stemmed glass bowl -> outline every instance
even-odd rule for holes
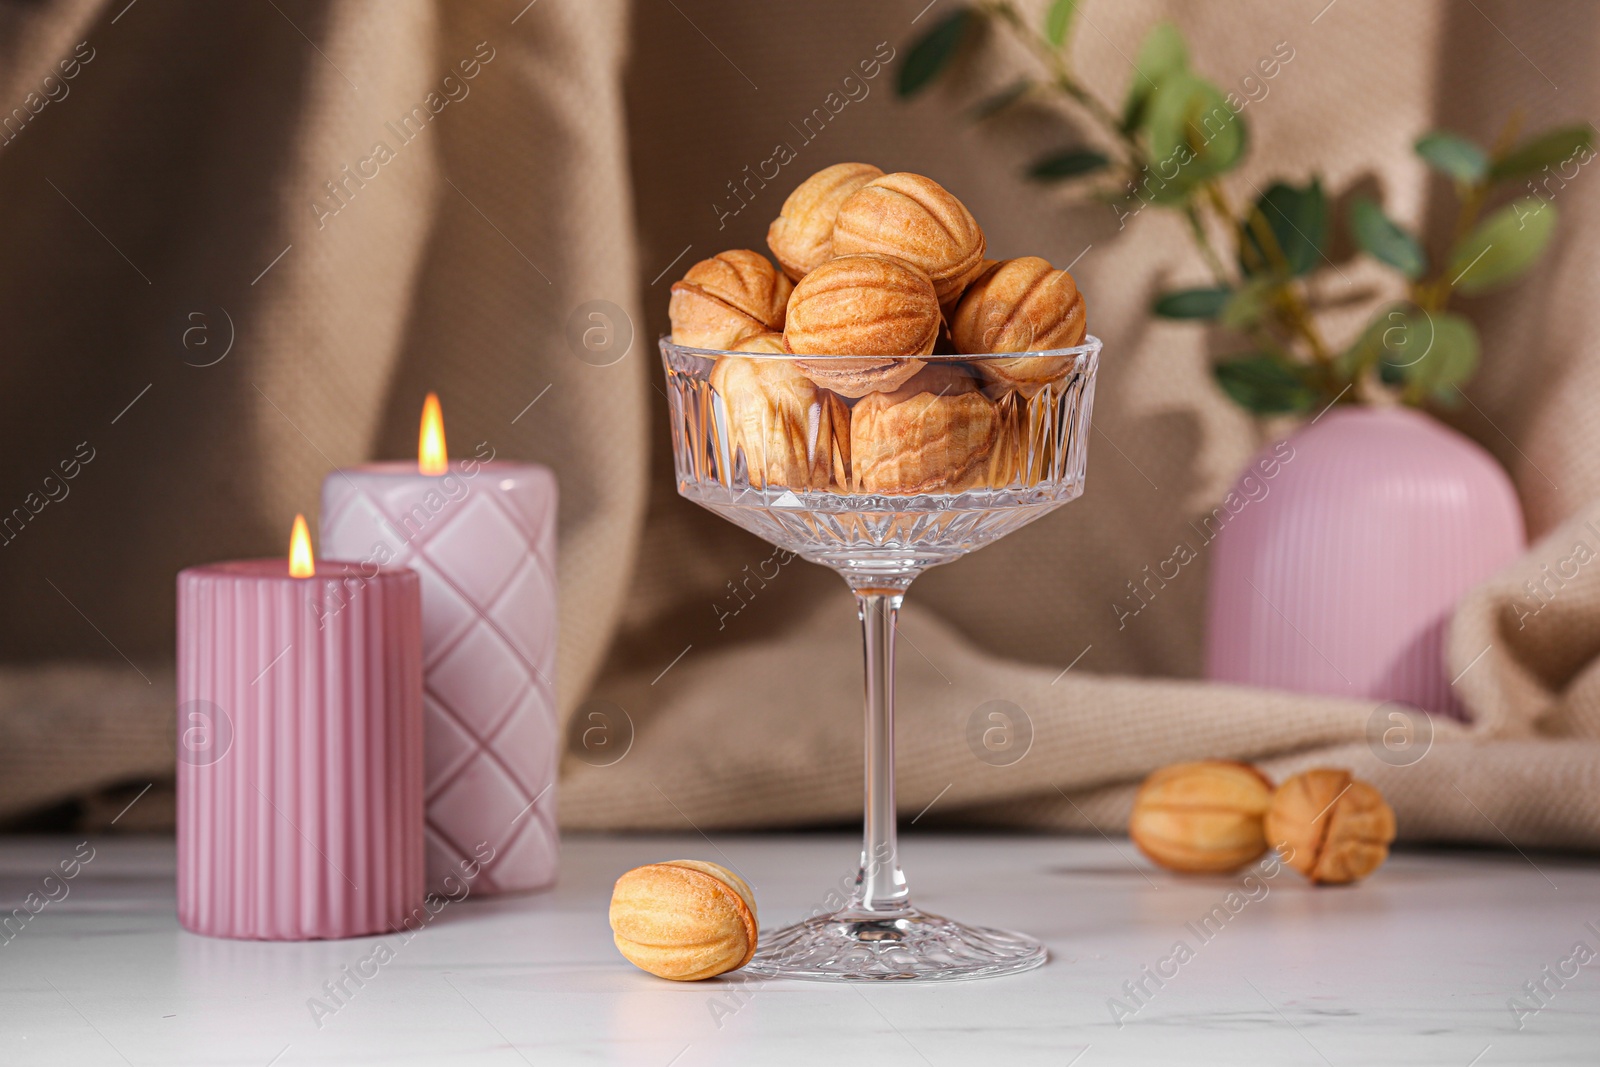
[[[909,584],[919,573],[984,546],[1079,496],[1083,488],[1099,341],[1091,335],[1077,348],[987,356],[927,356],[919,360],[726,352],[682,347],[662,338],[678,493],[790,553],[839,572],[856,594],[864,636],[866,708],[864,838],[860,868],[850,902],[837,911],[760,934],[760,948],[746,969],[756,975],[813,980],[945,980],[990,977],[1031,969],[1046,960],[1045,946],[1026,935],[956,922],[915,909],[897,855],[893,746],[894,637],[897,613]]]

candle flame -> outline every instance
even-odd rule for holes
[[[289,576],[295,578],[309,578],[314,576],[315,568],[308,528],[303,514],[297,514],[292,529],[289,554]]]
[[[448,462],[441,407],[436,393],[430,392],[426,397],[422,413],[419,438],[419,472],[425,475],[442,475],[448,473]]]

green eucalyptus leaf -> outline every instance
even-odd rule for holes
[[[1558,164],[1593,148],[1594,130],[1587,124],[1548,131],[1524,142],[1493,163],[1489,172],[1491,178],[1498,180],[1536,173],[1548,166]]]
[[[1152,310],[1156,316],[1173,319],[1214,319],[1220,314],[1233,290],[1225,287],[1204,287],[1179,290],[1163,294],[1153,303]]]
[[[1390,306],[1375,314],[1350,347],[1335,357],[1335,364],[1341,378],[1354,380],[1375,365],[1382,366],[1388,343],[1392,342],[1398,347],[1403,347],[1408,333],[1409,313],[1416,309],[1411,303],[1398,303]]]
[[[1351,233],[1359,247],[1380,261],[1394,267],[1409,279],[1418,278],[1426,272],[1427,266],[1425,254],[1416,240],[1389,218],[1373,200],[1364,196],[1357,196],[1351,201],[1349,219]]]
[[[963,5],[936,23],[912,45],[898,74],[897,91],[901,97],[910,97],[920,91],[938,75],[955,55],[970,28],[975,24],[977,17],[971,9]]]
[[[1065,44],[1078,4],[1078,0],[1053,0],[1046,14],[1045,27],[1046,38],[1053,47],[1059,49]]]
[[[1386,382],[1393,384],[1412,380],[1435,347],[1437,325],[1442,313],[1430,313],[1415,305],[1403,304],[1393,308],[1369,327],[1380,377]]]
[[[1186,68],[1188,63],[1187,48],[1181,32],[1175,24],[1169,21],[1162,21],[1153,26],[1142,41],[1134,61],[1137,77],[1157,82],[1167,74]]]
[[[1488,172],[1489,161],[1483,150],[1472,141],[1444,131],[1433,131],[1416,140],[1414,147],[1418,155],[1435,168],[1462,183],[1471,184],[1482,180]]]
[[[982,100],[971,109],[970,116],[974,121],[981,121],[992,117],[1003,111],[1026,96],[1034,87],[1033,81],[1027,78],[1021,78],[998,92]]]
[[[1419,392],[1437,398],[1453,397],[1455,388],[1469,380],[1477,368],[1480,352],[1480,342],[1476,327],[1463,316],[1449,311],[1432,314],[1430,346],[1420,359],[1409,367],[1406,379]]]
[[[1216,365],[1213,370],[1217,382],[1230,398],[1252,412],[1260,415],[1307,411],[1314,405],[1317,393],[1306,383],[1303,369],[1279,354],[1258,353],[1227,360]]]
[[[1150,98],[1146,123],[1152,160],[1152,184],[1171,183],[1183,189],[1227,171],[1242,158],[1247,141],[1244,123],[1215,85],[1189,72],[1180,70],[1165,77]]]
[[[1382,382],[1405,386],[1409,398],[1419,399],[1425,396],[1444,398],[1473,375],[1481,352],[1477,331],[1468,318],[1453,312],[1427,311],[1415,305],[1401,304],[1388,308],[1373,319],[1350,350],[1339,357],[1340,371],[1353,378],[1375,364]]]
[[[1245,242],[1252,255],[1241,255],[1240,268],[1251,274],[1287,272],[1290,276],[1305,274],[1321,263],[1328,238],[1328,204],[1319,178],[1314,178],[1307,186],[1297,187],[1275,182],[1257,201],[1254,208],[1264,219],[1277,247],[1273,249],[1264,247],[1256,231],[1258,220],[1246,220]]]
[[[1539,257],[1553,234],[1557,220],[1555,204],[1532,197],[1525,197],[1514,200],[1486,218],[1452,253],[1448,275],[1454,287],[1464,294],[1478,293],[1515,279],[1527,270]]]
[[[1152,27],[1142,42],[1134,62],[1135,69],[1124,108],[1123,126],[1125,131],[1131,132],[1142,125],[1146,105],[1155,89],[1166,76],[1186,69],[1188,60],[1186,46],[1181,33],[1172,22],[1163,21]]]
[[[1044,157],[1031,164],[1026,175],[1034,180],[1057,181],[1096,172],[1105,168],[1109,163],[1108,157],[1101,152],[1084,149],[1068,149]]]

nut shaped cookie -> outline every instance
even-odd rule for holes
[[[1074,347],[1083,343],[1086,333],[1085,301],[1070,273],[1055,269],[1041,257],[1022,257],[993,264],[971,283],[956,306],[949,328],[957,350],[963,354],[1031,352]],[[1068,357],[1025,357],[1016,359],[977,361],[977,367],[991,383],[1015,387],[1029,395],[1065,374],[1073,360]]]
[[[1254,767],[1234,761],[1203,761],[1169,765],[1149,774],[1136,794],[1128,828],[1130,837],[1143,853],[1162,867],[1185,872],[1222,872],[1234,870],[1262,856],[1269,848],[1263,829],[1263,818],[1272,797],[1272,783]]]
[[[729,351],[753,354],[783,355],[787,352],[782,334],[778,332],[767,332],[749,336],[736,343]]]
[[[851,465],[853,484],[858,492],[878,494],[955,493],[986,482],[990,475],[987,464],[999,435],[999,420],[995,403],[983,394],[963,364],[931,363],[895,391],[870,393],[855,404],[851,414]]]
[[[919,359],[885,358],[868,359],[796,360],[796,365],[818,385],[846,398],[857,399],[870,393],[893,390],[918,373],[926,364]]]
[[[778,217],[769,226],[767,243],[786,275],[797,282],[806,274],[832,257],[832,236],[836,217],[843,202],[869,181],[882,176],[884,172],[871,164],[848,162],[830,166],[813,174],[793,190],[783,204]]]
[[[1322,768],[1306,771],[1285,781],[1275,792],[1265,817],[1266,838],[1284,854],[1284,861],[1317,884],[1343,884],[1365,877],[1384,862],[1396,833],[1395,815],[1376,788],[1357,779],[1347,770]]]
[[[982,269],[986,240],[979,225],[962,202],[929,177],[899,171],[876,178],[862,186],[840,206],[831,237],[834,256],[875,253],[897,257],[921,268],[932,280],[940,305],[952,308],[966,286]]]
[[[688,347],[726,351],[742,339],[763,332],[782,331],[792,283],[760,253],[741,249],[726,251],[692,265],[681,280],[672,284],[669,311],[674,343]]]
[[[1042,478],[1042,469],[1049,461],[1049,456],[1028,446],[1036,430],[1030,423],[1030,412],[1026,404],[1019,405],[1009,396],[996,400],[991,397],[996,406],[997,431],[994,444],[984,465],[982,484],[992,489],[1010,488],[1014,483],[1035,484]]]
[[[875,255],[836,257],[804,276],[791,297],[784,335],[788,349],[798,355],[867,357],[858,359],[799,359],[796,364],[819,385],[851,398],[896,388],[922,369],[921,357],[930,354],[939,335],[941,313],[931,281],[920,269],[891,257]]]
[[[758,930],[755,902],[747,884],[734,873],[716,864],[691,860],[676,860],[639,867],[626,873],[615,883],[609,915],[615,943],[624,957],[649,973],[678,982],[705,979],[744,966],[755,954]]]
[[[728,461],[737,468],[740,455],[751,487],[779,486],[793,489],[826,488],[832,479],[844,485],[849,468],[849,410],[837,396],[816,386],[790,359],[765,359],[722,356],[711,371],[710,385],[723,405]]]

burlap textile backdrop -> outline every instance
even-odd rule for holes
[[[1204,331],[1146,317],[1154,290],[1204,277],[1177,222],[1151,209],[1120,230],[1109,208],[1075,205],[1018,178],[1021,163],[1066,138],[1038,114],[979,131],[960,118],[969,93],[1010,78],[1018,60],[1002,50],[968,65],[965,87],[902,106],[890,89],[923,0],[786,4],[591,0],[194,2],[66,0],[5,7],[0,101],[7,110],[54,93],[0,148],[0,195],[7,206],[0,311],[6,329],[0,506],[18,505],[85,442],[93,454],[63,499],[49,503],[0,549],[0,810],[8,815],[171,777],[173,573],[192,562],[282,552],[289,516],[314,509],[318,482],[331,465],[410,454],[421,393],[442,391],[453,444],[552,463],[561,478],[561,709],[599,698],[627,710],[637,734],[619,763],[568,756],[560,808],[567,827],[725,828],[849,821],[859,810],[859,643],[848,593],[835,576],[791,562],[735,615],[728,586],[770,558],[770,549],[672,495],[654,337],[663,328],[668,284],[688,263],[726,247],[757,247],[786,190],[815,167],[852,158],[934,174],[974,207],[998,256],[1035,253],[1074,267],[1105,345],[1088,491],[1080,502],[915,585],[900,646],[900,806],[914,813],[945,791],[926,819],[1076,829],[1119,826],[1134,780],[1161,762],[1210,755],[1262,760],[1271,771],[1335,762],[1375,780],[1396,805],[1404,838],[1600,847],[1600,566],[1589,566],[1519,628],[1520,583],[1596,536],[1600,487],[1600,308],[1596,304],[1600,179],[1586,171],[1558,192],[1561,239],[1524,285],[1468,307],[1484,333],[1485,366],[1455,420],[1513,472],[1538,545],[1524,563],[1468,598],[1454,623],[1449,664],[1476,722],[1440,734],[1415,766],[1378,762],[1363,739],[1372,704],[1200,685],[1203,558],[1121,630],[1112,605],[1146,564],[1163,559],[1266,436],[1207,382]],[[1283,41],[1294,54],[1247,107],[1255,150],[1229,187],[1241,199],[1270,176],[1322,172],[1339,194],[1363,184],[1437,239],[1449,222],[1441,187],[1409,154],[1411,139],[1437,124],[1487,138],[1515,108],[1537,125],[1592,116],[1600,95],[1592,54],[1600,11],[1582,4],[1441,4],[1259,2],[1172,7],[1203,70],[1231,90]],[[1164,5],[1087,3],[1072,52],[1084,76],[1118,99],[1139,37]],[[968,713],[993,698],[1026,708],[1036,733],[1030,753],[1008,768],[978,762],[964,741]],[[563,337],[572,310],[591,299],[617,303],[635,324],[631,354],[604,368],[579,360]],[[1332,303],[1373,305],[1387,277],[1343,250],[1322,294]],[[799,156],[737,213],[729,190],[783,141]],[[390,128],[433,92],[456,97],[406,139]],[[393,152],[374,177],[328,194],[380,141]],[[874,80],[844,82],[884,41],[897,52]],[[87,40],[66,96],[42,78]],[[121,825],[152,825],[167,813],[158,788]],[[445,83],[453,67],[493,52],[469,82]]]

